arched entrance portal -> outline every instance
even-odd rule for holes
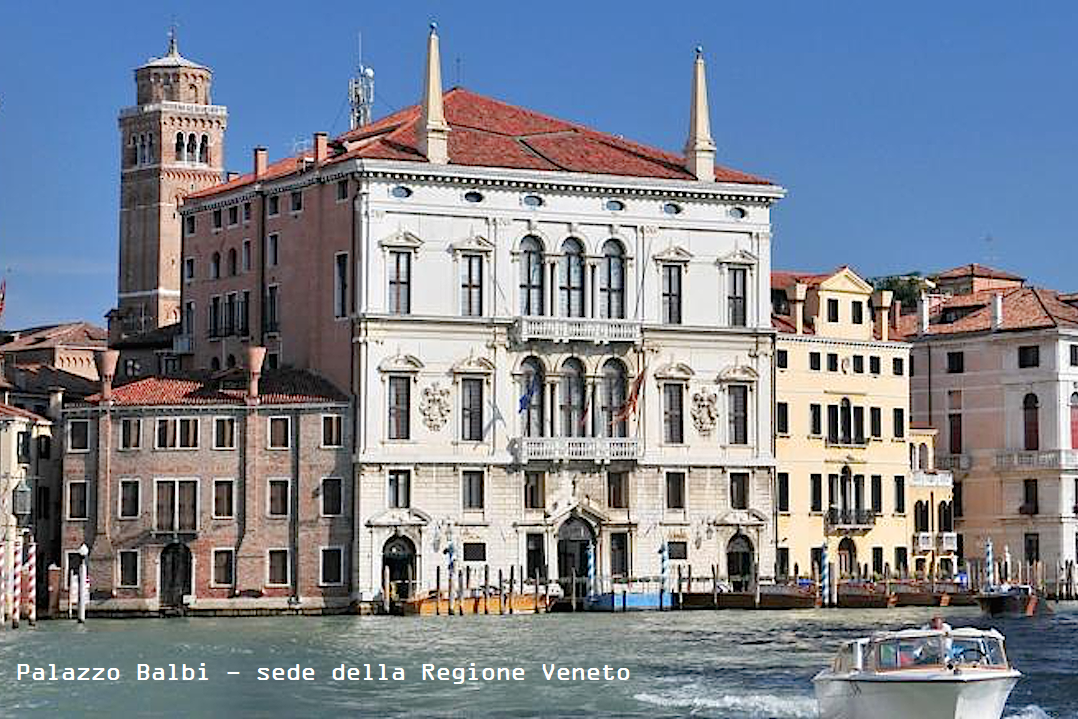
[[[160,606],[165,607],[179,607],[183,605],[183,597],[192,593],[192,563],[191,552],[186,545],[179,543],[172,543],[163,548],[160,557],[160,573],[161,577],[160,594]]]
[[[558,567],[559,577],[563,582],[570,579],[574,572],[577,578],[586,578],[588,574],[588,548],[593,545],[595,538],[594,532],[589,524],[580,517],[574,516],[562,524],[558,532]]]
[[[383,567],[388,569],[391,586],[391,590],[398,598],[405,599],[411,596],[413,580],[416,574],[416,552],[414,544],[409,538],[397,535],[390,538],[385,544],[383,550]]]
[[[729,541],[727,548],[727,571],[728,577],[734,591],[742,592],[749,590],[755,577],[754,567],[755,563],[754,549],[752,543],[746,535],[738,533]]]
[[[857,567],[857,557],[856,546],[853,540],[849,537],[845,537],[840,541],[838,549],[839,559],[839,570],[840,576],[850,576],[856,573]]]

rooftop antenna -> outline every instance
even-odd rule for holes
[[[998,257],[994,254],[995,246],[995,238],[990,233],[985,235],[984,240],[986,247],[985,263],[990,266],[995,266],[998,262]]]
[[[456,76],[455,79],[455,85],[459,87],[462,86],[462,82],[463,64],[462,58],[458,56],[455,61]]]
[[[351,105],[350,126],[353,130],[370,124],[372,117],[372,110],[374,98],[374,73],[373,69],[363,64],[362,55],[362,36],[359,32],[358,39],[359,61],[355,77],[349,79],[349,100]]]

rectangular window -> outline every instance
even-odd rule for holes
[[[669,509],[685,509],[685,472],[667,472],[665,477],[666,483],[666,507]]]
[[[467,562],[486,562],[486,544],[479,542],[463,542],[463,560]]]
[[[662,268],[662,321],[667,324],[680,324],[682,320],[682,269],[680,265],[672,264],[664,264]]]
[[[526,535],[526,556],[527,576],[545,578],[547,575],[547,567],[545,557],[545,552],[544,535],[540,533],[530,533]]]
[[[137,479],[125,479],[120,481],[120,494],[119,519],[128,519],[137,518],[140,512],[140,481]]]
[[[947,352],[947,372],[953,374],[964,373],[964,352],[958,351]]]
[[[89,424],[88,420],[69,420],[68,425],[68,450],[74,452],[89,451]]]
[[[289,581],[289,551],[286,549],[270,549],[267,558],[268,564],[267,585],[287,585]]]
[[[297,213],[302,211],[303,207],[303,196],[302,191],[293,191],[290,196],[291,208],[291,213]]]
[[[277,266],[279,262],[279,235],[276,233],[271,233],[267,239],[267,265],[271,267]]]
[[[463,509],[468,510],[482,510],[484,507],[484,472],[476,470],[467,470],[462,472],[462,492],[463,496],[462,501]]]
[[[810,557],[812,568],[814,573],[818,573],[822,565],[823,558],[822,547],[812,547],[810,551]]]
[[[219,586],[231,586],[234,582],[234,550],[230,549],[215,549],[213,552],[213,584]]]
[[[776,575],[780,578],[785,578],[789,576],[789,549],[784,547],[776,548]]]
[[[121,420],[120,436],[120,450],[131,450],[140,448],[141,442],[141,420],[137,418],[126,418]]]
[[[344,558],[343,549],[339,547],[322,547],[321,552],[320,575],[320,584],[331,586],[343,584],[343,564]]]
[[[265,314],[265,329],[267,333],[275,333],[279,332],[279,317],[280,291],[278,285],[271,285],[267,287]],[[266,358],[269,359],[269,354],[277,355],[279,353],[269,353]],[[270,364],[271,369],[276,367]]]
[[[870,410],[870,435],[874,438],[882,438],[882,410],[878,407],[872,407]]]
[[[483,386],[484,380],[475,378],[466,378],[461,380],[461,440],[466,441],[483,441]]]
[[[243,221],[248,223],[251,219],[252,211],[251,202],[243,202]]]
[[[671,444],[679,444],[684,442],[683,409],[683,386],[678,383],[668,383],[663,385],[664,403],[664,442]]]
[[[821,352],[810,352],[809,359],[810,369],[814,371],[821,371]]]
[[[894,408],[893,413],[893,421],[894,437],[897,439],[902,439],[905,435],[905,417],[903,408]]]
[[[212,215],[212,225],[214,230],[219,230],[222,226],[222,209],[214,209]]]
[[[900,376],[904,375],[904,359],[900,357],[894,357],[893,360],[893,374],[896,376]]]
[[[195,275],[195,262],[194,258],[189,257],[184,260],[184,280],[190,281],[194,279]]]
[[[389,253],[389,285],[388,312],[394,314],[410,314],[411,258],[411,251],[394,251]]]
[[[290,446],[290,428],[291,422],[289,417],[270,417],[268,420],[268,449],[288,449]]]
[[[462,316],[483,316],[483,257],[479,255],[462,255],[460,259],[461,278],[460,299],[461,312]]]
[[[776,427],[776,432],[779,434],[789,434],[788,404],[784,402],[778,402],[776,405],[776,413],[775,417]]]
[[[268,515],[271,517],[285,517],[289,515],[289,494],[290,480],[286,479],[270,479],[268,482]]]
[[[895,559],[895,564],[893,569],[896,573],[903,574],[908,573],[907,548],[905,547],[896,547],[894,551]]]
[[[869,368],[870,374],[875,375],[881,375],[881,361],[880,357],[876,356],[871,356],[869,359]]]
[[[611,574],[616,577],[629,576],[629,540],[628,533],[624,532],[615,532],[610,534],[610,547],[611,553],[610,566]]]
[[[279,213],[279,196],[275,195],[272,195],[267,198],[267,215],[270,217],[276,217]]]
[[[251,269],[251,244],[250,240],[244,240],[242,244],[242,251],[241,255],[242,263],[241,265],[244,272],[249,272]]]
[[[239,220],[239,208],[236,206],[230,206],[228,209],[228,222],[229,226],[233,226],[238,224]]]
[[[789,473],[781,472],[777,474],[777,486],[778,496],[777,500],[778,506],[778,511],[783,512],[789,512]]]
[[[788,351],[784,349],[777,349],[776,352],[776,364],[777,368],[782,369],[788,368]]]
[[[628,508],[629,504],[628,489],[628,475],[624,472],[607,472],[607,495],[608,507],[614,509],[623,509]]]
[[[832,323],[837,323],[839,320],[839,301],[836,299],[827,299],[827,311],[828,321]]]
[[[810,404],[810,434],[813,436],[818,436],[822,435],[822,418],[821,405],[817,404]]]
[[[828,353],[827,358],[827,368],[829,372],[837,372],[839,368],[839,364],[838,355],[835,353]]]
[[[962,481],[954,481],[952,494],[953,516],[960,519],[963,515],[963,506],[962,485]]]
[[[854,324],[863,324],[863,316],[864,306],[862,301],[852,301],[851,306],[851,319]]]
[[[950,413],[948,418],[949,450],[951,454],[962,454],[963,446],[962,415],[959,413]]]
[[[158,418],[156,424],[156,449],[164,450],[173,449],[196,449],[198,445],[198,418]]]
[[[839,441],[839,409],[838,405],[828,405],[828,426],[827,441],[832,444],[837,444]]]
[[[339,318],[347,317],[349,304],[349,255],[345,253],[337,253],[335,257],[334,288],[334,317]]]
[[[155,485],[156,494],[155,503],[155,530],[162,532],[194,532],[197,528],[198,506],[198,480],[156,480]]]
[[[190,215],[185,218],[185,231],[187,236],[194,235],[196,227],[194,215]]]
[[[1035,533],[1026,533],[1024,536],[1024,560],[1028,564],[1040,561],[1039,544],[1039,534]]]
[[[403,470],[397,469],[388,471],[388,503],[390,508],[408,508],[410,505],[410,486],[411,472],[408,470]]]
[[[524,507],[527,509],[541,509],[545,506],[544,475],[542,472],[526,472],[524,479]]]
[[[1025,479],[1023,482],[1023,504],[1020,508],[1020,514],[1034,515],[1039,513],[1039,504],[1038,479]]]
[[[1072,344],[1069,346],[1070,362],[1070,366],[1074,367],[1078,367],[1078,344]]]
[[[225,450],[235,449],[236,445],[236,422],[235,418],[229,417],[218,417],[214,419],[214,449]]]
[[[864,429],[864,408],[860,406],[853,406],[853,443],[859,445],[864,445],[866,441]]]
[[[196,310],[194,301],[187,301],[184,305],[184,314],[182,318],[182,333],[188,335],[195,333],[195,314]]]
[[[667,543],[668,557],[669,560],[687,560],[687,555],[688,543],[684,541],[670,541]]]
[[[211,338],[220,337],[222,333],[221,330],[221,300],[220,296],[214,296],[210,298],[210,304],[208,308],[208,336]]]
[[[411,378],[406,376],[391,376],[388,381],[388,438],[396,440],[410,439],[410,392]]]
[[[730,473],[730,506],[734,509],[748,509],[749,503],[749,473]]]
[[[884,551],[883,547],[872,547],[873,573],[878,576],[882,576],[884,571]]]
[[[338,202],[346,200],[348,198],[349,184],[347,179],[340,179],[336,185],[336,199]]]
[[[49,459],[51,456],[51,444],[52,438],[48,435],[39,435],[37,438],[37,447],[38,457],[41,459]]]
[[[864,355],[854,355],[852,359],[853,368],[853,372],[859,374],[864,373]]]
[[[119,581],[118,585],[121,587],[138,587],[139,583],[139,554],[137,550],[121,550],[118,552],[119,568]]]
[[[747,322],[747,270],[743,268],[731,268],[729,272],[729,285],[728,308],[729,326],[744,327]]]
[[[321,483],[321,512],[322,516],[339,516],[343,514],[343,483],[341,478],[333,477],[324,477]]]
[[[234,517],[234,482],[230,479],[218,479],[214,481],[213,517],[219,519],[229,519]]]
[[[905,502],[904,481],[904,477],[900,475],[896,475],[894,478],[894,510],[895,514],[905,514]]]
[[[1030,346],[1022,346],[1018,348],[1018,364],[1019,368],[1030,368],[1039,366],[1039,346],[1034,345]]]
[[[88,518],[87,481],[71,481],[68,486],[68,508],[67,517],[71,520],[83,520]]]
[[[237,333],[242,337],[249,337],[250,333],[249,317],[250,299],[250,290],[243,290],[240,296],[237,312]]]
[[[811,512],[822,512],[822,474],[812,474],[810,478],[811,490]]]
[[[322,420],[322,433],[321,446],[325,448],[338,447],[343,446],[343,419],[342,415],[335,415],[323,415]]]
[[[871,491],[871,508],[874,513],[878,515],[882,514],[883,499],[882,498],[882,475],[872,475],[870,480],[871,484],[870,493]]]
[[[743,385],[732,385],[728,388],[729,412],[729,434],[728,439],[729,443],[742,445],[748,443],[748,387]]]

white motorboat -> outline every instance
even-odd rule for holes
[[[1003,636],[998,631],[967,628],[952,629],[941,622],[932,628],[881,633],[844,643],[829,668],[816,675],[813,680],[821,719],[884,719],[910,717],[918,719],[999,719],[1007,699],[1021,674],[1010,665],[1005,652]]]

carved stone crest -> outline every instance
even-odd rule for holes
[[[706,389],[702,389],[693,394],[691,414],[697,432],[701,435],[706,436],[711,434],[715,427],[718,415],[717,398],[716,394]]]
[[[435,382],[422,390],[419,408],[425,425],[432,431],[437,431],[446,425],[451,413],[450,389],[441,387]]]

